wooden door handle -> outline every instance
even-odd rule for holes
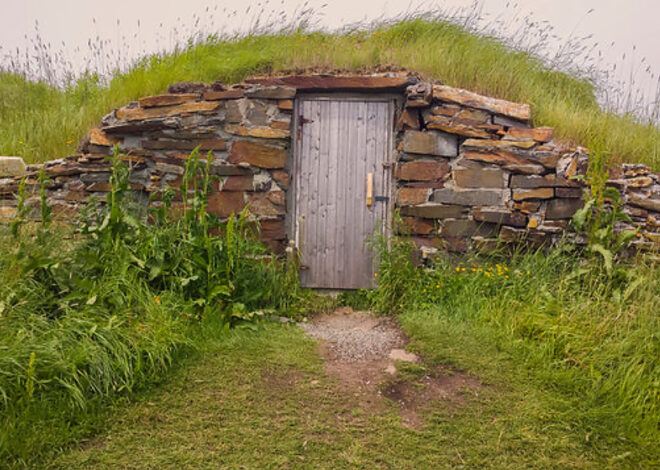
[[[367,207],[371,207],[373,204],[373,173],[368,173],[367,176],[367,182],[366,199],[366,203]]]

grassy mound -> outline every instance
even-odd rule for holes
[[[43,161],[73,152],[79,140],[108,111],[138,97],[163,92],[169,84],[184,80],[237,82],[251,74],[296,68],[320,67],[356,70],[386,64],[393,64],[417,71],[429,78],[491,96],[533,104],[535,124],[555,127],[559,136],[604,153],[613,161],[643,162],[660,169],[660,132],[655,126],[642,124],[629,117],[604,111],[599,107],[591,84],[563,73],[549,70],[541,61],[525,53],[513,51],[497,40],[472,34],[455,25],[439,21],[425,21],[417,19],[380,27],[369,31],[331,34],[327,33],[302,33],[259,35],[230,40],[211,39],[171,54],[146,58],[134,66],[129,72],[116,74],[106,86],[93,76],[80,79],[63,90],[41,84],[29,83],[14,75],[0,73],[0,154],[22,155],[30,162]]]

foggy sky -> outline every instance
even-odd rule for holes
[[[28,44],[24,35],[33,36],[36,19],[43,38],[55,47],[64,47],[74,64],[82,64],[81,57],[87,54],[87,40],[98,36],[118,45],[122,43],[122,36],[127,37],[129,45],[123,52],[125,56],[134,56],[163,49],[174,43],[175,32],[194,31],[193,13],[199,14],[204,29],[239,30],[247,27],[259,7],[257,2],[250,0],[43,0],[0,0],[0,55]],[[627,76],[633,64],[637,69],[643,56],[654,72],[660,72],[660,0],[518,0],[520,15],[532,13],[536,19],[547,19],[561,38],[593,34],[606,61],[620,63]],[[410,0],[310,0],[310,6],[322,12],[319,25],[332,28],[362,20],[393,16],[406,10],[411,4]],[[493,16],[512,9],[504,9],[505,0],[482,0],[483,13]],[[291,14],[302,2],[289,0],[265,2],[267,10],[285,10]],[[471,4],[473,0],[445,0],[421,4],[427,7],[436,4],[441,7],[465,6]],[[223,11],[242,10],[233,18]],[[626,61],[622,60],[622,53],[627,53]],[[637,49],[631,58],[633,44]],[[245,8],[250,5],[252,10],[246,13]],[[211,7],[209,13],[204,12],[206,7]],[[592,7],[595,11],[587,14]]]

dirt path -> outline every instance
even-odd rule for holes
[[[423,415],[426,410],[440,404],[449,408],[463,405],[465,393],[473,393],[482,386],[477,379],[459,371],[446,367],[427,367],[421,357],[414,353],[406,350],[408,340],[395,322],[388,317],[378,317],[368,312],[359,312],[343,306],[329,314],[319,315],[300,325],[306,333],[320,342],[319,351],[325,362],[325,370],[328,375],[338,380],[346,394],[353,396],[362,407],[372,412],[381,412],[390,400],[397,405],[403,424],[416,430],[424,426]]]
[[[326,469],[383,468],[409,469],[430,468],[604,468],[591,446],[583,445],[579,435],[548,423],[561,422],[552,405],[558,398],[517,379],[519,365],[471,330],[431,316],[405,320],[414,340],[409,341],[390,319],[340,309],[328,315],[313,317],[301,330],[298,326],[266,323],[255,330],[241,329],[209,335],[209,342],[158,386],[122,406],[117,406],[100,432],[87,437],[39,468],[93,469],[303,468]],[[416,362],[405,362],[390,356],[393,350],[425,351]],[[470,374],[442,364],[470,364]]]

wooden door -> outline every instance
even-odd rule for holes
[[[301,280],[304,287],[336,289],[351,289],[372,287],[374,283],[374,256],[371,242],[375,234],[384,233],[387,222],[390,191],[390,158],[392,147],[394,101],[386,98],[352,97],[327,97],[302,97],[296,102],[297,138],[294,165],[294,218],[295,240],[301,256]],[[369,182],[372,186],[372,201],[367,201]]]

